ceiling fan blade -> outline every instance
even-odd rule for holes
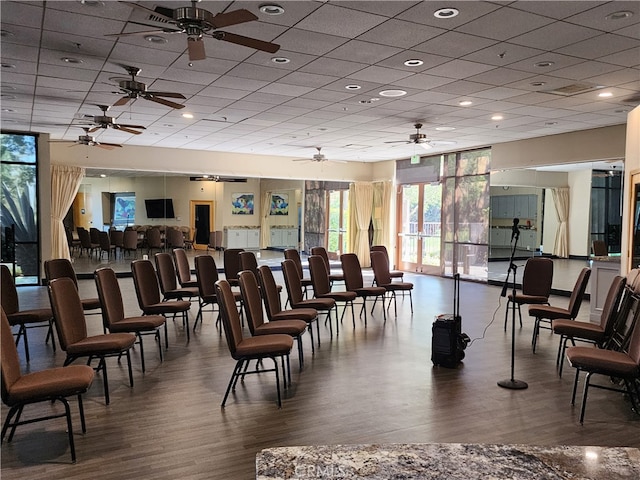
[[[121,3],[127,4],[133,8],[144,11],[155,16],[156,17],[160,18],[165,21],[170,22],[174,22],[173,16],[167,16],[161,12],[169,13],[169,9],[161,8],[161,10],[159,11],[148,8],[129,1],[122,1]]]
[[[183,95],[179,93],[173,92],[164,92],[150,91],[146,91],[145,94],[151,95],[157,97],[165,97],[174,98],[185,99],[187,98]]]
[[[120,37],[131,36],[146,35],[159,34],[166,33],[165,31],[160,29],[155,29],[157,30],[153,30],[134,32],[123,33],[113,34],[106,34],[103,36],[112,37]]]
[[[118,124],[114,126],[117,128],[124,127],[128,128],[139,129],[145,130],[147,128],[144,126],[140,125],[122,124]]]
[[[148,100],[168,106],[175,109],[181,109],[185,107],[185,105],[182,105],[162,98],[153,96],[145,96],[144,98]]]
[[[99,126],[97,126],[92,128],[88,130],[87,129],[87,133],[93,133],[101,129],[103,127]]]
[[[247,22],[252,21],[258,20],[258,17],[256,15],[245,9],[241,9],[225,13],[220,13],[214,16],[212,23],[216,29],[238,24]]]
[[[121,106],[125,105],[129,102],[130,98],[129,96],[124,96],[126,97],[122,97],[117,101],[112,105],[114,106]]]
[[[102,143],[96,142],[95,145],[101,148],[108,149],[110,150],[117,147],[120,148],[123,146],[119,144],[109,143]]]
[[[142,133],[142,132],[125,127],[121,125],[114,125],[114,129],[123,131],[131,134],[138,135]]]
[[[213,37],[217,39],[244,46],[271,53],[275,53],[280,49],[280,45],[231,33],[218,31],[214,33]]]
[[[382,143],[404,143],[409,144],[414,142],[408,141],[386,141]]]
[[[187,42],[189,60],[192,61],[202,60],[206,59],[205,48],[204,43],[201,37],[198,38],[188,37]]]

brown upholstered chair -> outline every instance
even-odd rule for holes
[[[331,335],[333,333],[331,325],[331,312],[336,306],[336,302],[331,298],[323,298],[303,299],[303,291],[295,263],[291,260],[286,259],[281,263],[283,276],[285,281],[285,286],[288,294],[289,302],[293,310],[314,308],[317,312],[326,312],[325,323],[329,323]],[[320,337],[318,328],[318,344],[320,344]]]
[[[192,287],[197,287],[198,285],[197,280],[192,280],[191,272],[187,255],[184,249],[180,248],[173,249],[173,252],[175,265],[179,282],[181,287],[185,288]]]
[[[58,336],[62,350],[66,352],[65,366],[80,358],[87,357],[89,364],[93,358],[99,358],[95,371],[102,371],[105,400],[107,406],[110,402],[109,389],[106,364],[106,358],[114,356],[120,357],[125,354],[127,361],[130,387],[133,387],[133,378],[130,355],[130,350],[135,342],[135,335],[128,333],[111,333],[100,335],[88,336],[86,324],[81,302],[76,288],[71,279],[64,277],[50,281],[49,292]]]
[[[184,244],[184,248],[187,249],[193,249],[196,242],[197,229],[195,228],[194,228],[190,237],[188,236],[190,232],[182,232],[185,233]]]
[[[98,234],[99,243],[100,247],[100,256],[102,259],[102,254],[106,252],[107,254],[107,259],[111,259],[112,253],[115,257],[116,246],[112,244],[108,233],[101,230]]]
[[[581,425],[584,420],[587,398],[589,387],[598,388],[628,394],[635,411],[639,411],[640,406],[637,401],[640,396],[639,380],[640,376],[640,324],[637,319],[640,309],[637,309],[635,317],[635,326],[631,334],[629,347],[627,351],[616,351],[586,347],[571,347],[567,349],[566,356],[571,366],[577,369],[574,381],[571,404],[575,405],[575,399],[580,372],[586,372],[580,417]],[[619,379],[624,383],[625,388],[617,388],[607,385],[591,384],[593,374]]]
[[[592,250],[593,256],[609,256],[608,249],[606,242],[602,240],[594,240],[592,243]]]
[[[206,305],[212,305],[213,309],[210,311],[215,311],[215,307],[218,303],[215,291],[215,284],[219,279],[217,267],[214,258],[208,255],[199,255],[194,258],[199,294],[199,309],[198,314],[194,323],[194,331],[199,319],[202,323],[202,314]],[[234,298],[240,309],[242,305],[242,297],[240,292],[234,291]],[[219,308],[216,324],[221,320]]]
[[[254,252],[241,251],[239,255],[240,259],[241,271],[249,271],[253,273],[257,279],[258,273],[258,265],[256,256]],[[282,285],[276,285],[277,290],[279,295],[282,290]]]
[[[302,337],[307,327],[307,323],[302,320],[284,320],[269,322],[265,323],[263,313],[261,294],[256,276],[251,271],[245,270],[239,273],[239,284],[247,320],[252,336],[279,334],[289,335],[296,340],[298,346],[299,362],[299,368],[302,370],[304,359],[302,343]]]
[[[122,252],[124,248],[124,231],[116,230],[111,230],[109,233],[111,243],[115,248],[120,250],[122,256]]]
[[[357,297],[356,293],[351,291],[331,291],[331,285],[328,274],[323,259],[319,256],[315,255],[311,255],[308,259],[311,276],[314,292],[314,297],[317,299],[328,298],[333,299],[336,303],[336,334],[339,335],[339,326],[343,319],[347,308],[351,309],[352,318],[354,318],[354,313],[353,302]],[[342,314],[338,320],[338,303],[343,303],[343,309]]]
[[[287,377],[290,373],[289,369],[285,368],[285,360],[288,367],[289,357],[293,344],[292,336],[281,334],[264,335],[247,338],[243,338],[240,320],[231,286],[226,280],[219,280],[215,286],[227,343],[232,358],[237,361],[225,393],[221,406],[224,407],[230,391],[235,389],[238,379],[244,379],[245,374],[261,373],[273,371],[276,377],[278,408],[282,405],[281,400],[278,358],[282,359],[283,379],[286,388]],[[248,363],[252,360],[261,360],[269,358],[274,362],[274,369],[259,369],[260,361],[256,365],[256,369],[252,371],[247,371]]]
[[[224,268],[225,279],[228,281],[231,286],[238,286],[238,275],[242,268],[240,258],[240,253],[244,251],[244,249],[233,248],[235,249],[228,249],[224,250],[224,254],[223,258],[224,264],[223,268]]]
[[[2,442],[8,430],[12,428],[7,441],[12,442],[16,427],[20,425],[62,417],[66,417],[69,442],[72,462],[76,461],[71,412],[67,397],[77,395],[78,401],[82,432],[87,432],[81,395],[91,386],[95,374],[91,367],[84,365],[77,365],[47,369],[22,375],[20,369],[20,364],[17,350],[12,337],[11,328],[3,309],[0,309],[0,343],[2,394],[2,400],[9,408],[2,430],[1,436]],[[42,402],[54,402],[59,400],[65,407],[65,413],[55,413],[36,418],[31,418],[21,422],[20,418],[25,406]]]
[[[188,342],[190,339],[190,335],[188,321],[188,312],[192,303],[185,300],[165,301],[161,301],[158,280],[151,261],[147,260],[135,260],[131,263],[131,267],[138,304],[144,315],[171,315],[174,319],[177,314],[181,314],[183,321],[183,325],[186,331]],[[165,346],[168,346],[167,325],[165,321]]]
[[[341,263],[345,281],[346,289],[355,293],[357,297],[362,298],[363,302],[361,310],[359,314],[361,318],[364,311],[365,328],[367,324],[367,320],[366,299],[372,297],[375,299],[382,297],[382,306],[383,316],[386,321],[386,307],[385,303],[386,289],[382,287],[375,286],[365,287],[362,274],[361,265],[356,254],[349,253],[341,255]],[[353,321],[355,329],[355,317]]]
[[[123,248],[125,253],[133,252],[135,258],[136,258],[138,246],[138,235],[137,231],[133,230],[126,230],[123,234]]]
[[[126,332],[135,334],[139,342],[142,371],[145,372],[145,365],[143,335],[153,335],[158,343],[160,362],[163,360],[160,330],[166,319],[161,315],[150,315],[130,317],[125,317],[124,307],[121,292],[115,272],[110,268],[105,268],[96,269],[94,276],[99,297],[103,306],[102,311],[104,326],[112,333]]]
[[[531,305],[529,308],[529,315],[535,317],[532,341],[532,347],[534,354],[537,345],[537,341],[539,334],[540,328],[551,329],[551,321],[560,319],[575,320],[578,314],[591,273],[591,269],[587,268],[583,268],[579,275],[573,288],[568,307],[564,308],[545,305]]]
[[[522,280],[522,289],[521,293],[516,293],[515,298],[512,293],[509,294],[505,313],[504,330],[506,331],[509,314],[509,309],[517,309],[519,317],[520,325],[522,327],[521,305],[529,304],[540,305],[549,305],[548,301],[552,286],[553,276],[553,262],[551,259],[542,257],[534,257],[528,259],[525,265]]]
[[[151,227],[146,231],[147,251],[148,255],[152,253],[154,249],[162,251],[164,248],[165,243],[162,238],[162,235],[159,228],[155,227]]]
[[[269,266],[265,265],[258,266],[258,282],[263,293],[263,299],[267,316],[270,322],[284,320],[303,320],[308,326],[311,339],[312,353],[314,353],[314,340],[312,324],[315,322],[318,335],[318,344],[320,344],[319,337],[318,311],[312,308],[299,308],[291,310],[282,310],[281,298],[272,272]]]
[[[73,255],[74,251],[78,250],[78,252],[80,252],[81,246],[80,240],[73,237],[73,234],[71,230],[67,227],[65,227],[65,232],[69,249],[71,255]]]
[[[197,287],[178,287],[176,270],[170,253],[159,253],[155,255],[156,269],[160,287],[163,297],[163,301],[176,299],[179,300],[186,299],[190,300],[198,297],[198,291]]]
[[[574,346],[576,340],[592,343],[596,345],[600,348],[604,348],[613,331],[614,325],[618,315],[622,297],[625,290],[626,279],[621,276],[615,276],[610,286],[602,311],[599,324],[565,319],[557,319],[552,321],[551,326],[554,333],[560,335],[560,339],[556,364],[558,367],[559,375],[562,375],[564,355],[567,343],[570,340]]]
[[[167,230],[166,234],[167,240],[167,246],[174,248],[184,248],[185,245],[183,232],[177,228],[172,228]]]
[[[303,289],[303,294],[304,298],[308,298],[308,288],[313,286],[312,282],[310,277],[306,278],[304,276],[303,265],[298,250],[294,249],[284,249],[284,258],[287,259],[293,260],[296,265],[300,278]]]
[[[20,310],[19,305],[19,298],[12,274],[6,265],[0,265],[0,276],[1,280],[0,285],[1,292],[0,297],[1,304],[11,327],[18,326],[19,329],[15,339],[16,348],[19,343],[21,336],[23,339],[26,361],[30,362],[30,357],[27,333],[28,329],[39,327],[47,327],[48,331],[45,341],[46,342],[51,338],[54,352],[56,348],[53,333],[53,314],[51,308],[38,309]]]
[[[344,277],[342,273],[332,273],[327,251],[325,247],[311,247],[311,255],[317,255],[323,258],[329,277],[331,287],[334,282],[344,281]]]
[[[45,261],[44,265],[47,282],[51,282],[53,279],[65,277],[72,280],[77,290],[78,284],[76,274],[70,261],[66,259],[53,259]],[[101,305],[98,297],[81,299],[83,311],[89,314],[100,314]]]
[[[409,294],[411,312],[413,315],[412,294],[413,284],[409,282],[392,282],[389,271],[389,266],[388,257],[381,252],[377,251],[372,251],[370,254],[372,267],[376,285],[385,288],[386,291],[391,294],[394,304],[394,308],[395,316],[397,316],[397,305],[396,292],[403,292]],[[390,304],[386,307],[389,308]]]
[[[99,250],[100,246],[99,243],[95,243],[91,241],[91,237],[89,231],[82,229],[78,228],[77,233],[78,233],[78,237],[80,241],[80,256],[82,256],[83,251],[86,251],[89,257],[92,257],[94,251]]]
[[[383,245],[372,245],[370,248],[370,252],[377,251],[384,253],[387,259],[388,265],[390,262],[387,248]],[[389,270],[389,274],[392,279],[400,279],[400,281],[403,281],[404,272],[399,270]],[[375,276],[373,281],[375,285]]]

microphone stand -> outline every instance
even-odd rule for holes
[[[512,312],[511,352],[511,375],[509,379],[498,381],[497,385],[503,388],[512,389],[524,389],[528,388],[528,384],[520,380],[514,379],[515,357],[515,334],[516,312],[515,304],[513,305]],[[509,282],[509,276],[512,272],[512,295],[511,297],[514,301],[517,293],[516,284],[516,277],[517,267],[514,262],[514,258],[518,241],[519,240],[520,232],[515,219],[514,224],[512,238],[512,245],[507,276],[501,294],[502,298],[506,296]]]

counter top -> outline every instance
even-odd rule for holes
[[[599,262],[620,263],[621,259],[622,258],[618,255],[619,256],[592,256],[591,255],[590,260],[598,262]]]
[[[258,226],[250,226],[244,225],[246,226],[227,226],[223,227],[223,230],[229,230],[248,229],[260,229],[260,227]]]
[[[354,479],[445,479],[449,480],[502,479],[520,480],[541,479],[550,480],[573,479],[589,480],[604,479],[611,480],[640,478],[640,448],[563,446],[495,445],[485,444],[372,444],[368,445],[352,445],[281,447],[262,450],[256,457],[256,480],[337,478]]]

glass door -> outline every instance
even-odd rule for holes
[[[440,184],[420,183],[420,184],[401,185],[398,218],[398,237],[399,269],[424,273],[441,274],[441,203],[442,189]]]
[[[330,259],[338,259],[341,253],[345,252],[347,247],[348,235],[349,214],[348,210],[349,190],[333,190],[327,192],[327,233],[326,237],[327,241],[327,252]]]

